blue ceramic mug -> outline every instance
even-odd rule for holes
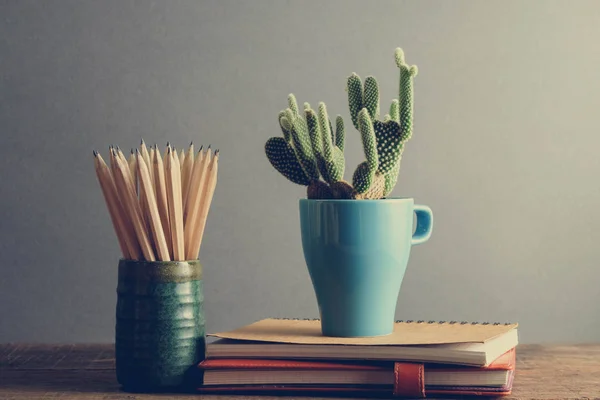
[[[335,200],[301,199],[299,205],[302,245],[305,259],[316,296],[320,314],[322,334],[326,336],[349,337],[382,336],[393,332],[397,300],[407,265],[412,245],[424,243],[429,239],[432,229],[432,211],[428,206],[414,204],[413,198],[389,198],[377,200]],[[416,229],[413,234],[413,216],[416,215]]]

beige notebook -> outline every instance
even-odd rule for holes
[[[320,330],[320,320],[284,319],[265,319],[231,331],[214,333],[207,335],[222,339],[208,345],[206,354],[210,358],[257,358],[332,359],[361,359],[432,362],[483,366],[487,365],[518,344],[517,323],[490,323],[430,321],[396,321],[393,333],[385,336],[357,338],[324,337]]]

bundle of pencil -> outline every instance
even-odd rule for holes
[[[161,261],[174,261],[198,259],[208,215],[217,181],[219,150],[212,152],[210,146],[204,150],[202,146],[195,155],[193,142],[185,153],[182,149],[180,155],[168,143],[162,157],[157,146],[151,146],[149,150],[142,139],[139,149],[132,150],[128,160],[118,147],[109,146],[109,165],[97,151],[93,151],[97,177],[113,224],[123,257],[132,260]]]

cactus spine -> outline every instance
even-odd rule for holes
[[[412,136],[413,126],[413,79],[417,74],[417,67],[406,64],[403,50],[397,48],[395,52],[395,62],[400,71],[398,99],[392,99],[388,113],[380,120],[380,98],[378,82],[373,76],[366,77],[364,83],[358,75],[354,73],[347,78],[348,105],[352,122],[360,134],[366,160],[358,165],[352,176],[352,185],[344,180],[345,160],[344,156],[345,128],[343,119],[339,114],[335,120],[335,132],[324,102],[320,102],[316,112],[308,103],[304,103],[304,116],[300,112],[296,99],[292,93],[288,97],[288,108],[279,112],[278,118],[283,137],[271,137],[265,145],[265,152],[273,167],[292,182],[307,187],[307,198],[377,199],[386,197],[396,185],[405,144]]]

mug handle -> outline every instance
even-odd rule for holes
[[[433,218],[432,210],[428,206],[424,205],[414,205],[413,208],[417,218],[416,230],[412,237],[412,245],[416,245],[421,244],[425,242],[430,238],[432,230]]]

